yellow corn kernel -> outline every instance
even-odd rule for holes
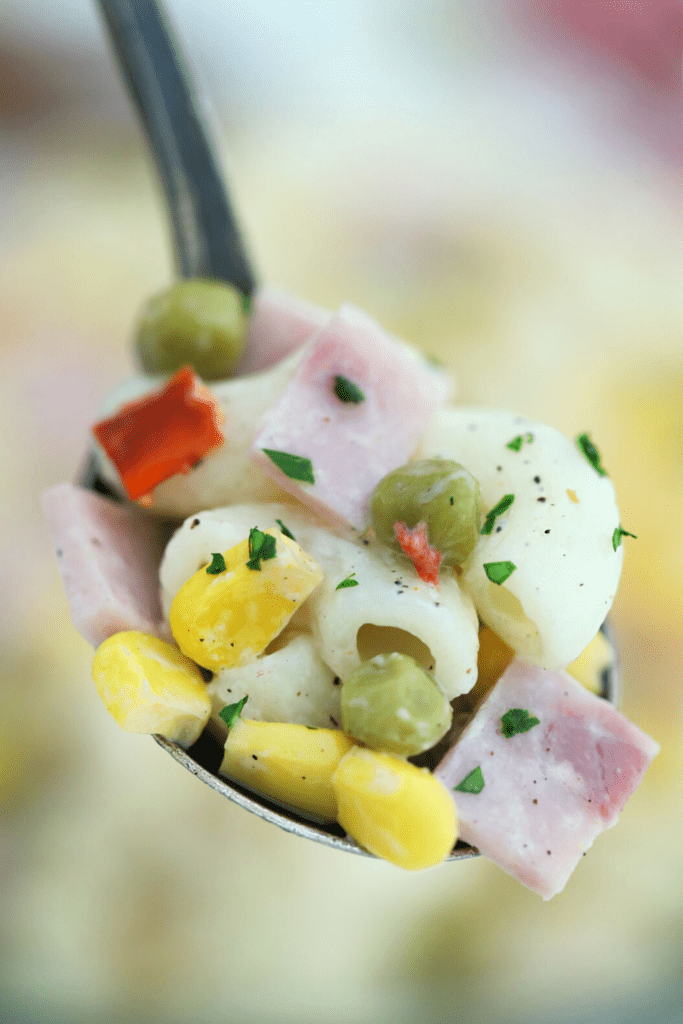
[[[353,747],[351,742],[340,730],[314,729],[299,724],[262,722],[240,718],[231,728],[225,744],[225,752],[219,773],[275,800],[321,818],[335,820],[337,816],[337,806],[331,779],[341,759]]]
[[[246,564],[250,557],[247,538],[223,554],[227,570],[216,575],[208,574],[205,566],[192,576],[177,593],[170,610],[170,624],[173,635],[181,650],[198,664],[215,672],[220,666],[235,667],[253,661],[284,628],[296,610],[322,580],[323,574],[317,563],[293,541],[276,530],[267,530],[276,540],[276,557],[261,561],[259,569],[251,569]]]
[[[395,755],[354,747],[342,760],[332,779],[338,805],[338,822],[358,843],[374,854],[408,870],[417,870],[438,864],[450,853],[457,839],[457,816],[454,802],[447,790],[427,769],[421,769]]]
[[[93,677],[99,693],[107,709],[121,727],[128,732],[158,734],[185,747],[191,746],[199,737],[210,715],[211,703],[206,686],[197,666],[174,647],[155,637],[137,631],[126,631],[112,635],[98,648],[93,663]]]
[[[476,684],[467,696],[469,705],[473,707],[494,685],[515,657],[514,651],[498,637],[494,631],[486,626],[482,626],[479,631],[478,672]]]
[[[586,688],[592,692],[599,695],[602,691],[602,673],[615,663],[615,651],[603,632],[598,632],[581,654],[565,670],[570,674]]]

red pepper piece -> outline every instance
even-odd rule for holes
[[[113,416],[96,424],[91,430],[117,469],[130,500],[144,498],[159,484],[179,472],[186,473],[212,449],[221,444],[224,439],[218,425],[223,419],[215,399],[199,382],[191,367],[185,366],[176,372],[160,389],[124,406]]]
[[[428,543],[426,523],[421,522],[411,530],[403,522],[395,522],[393,528],[397,539],[403,551],[412,561],[420,579],[439,587],[439,568],[442,558],[442,554]]]

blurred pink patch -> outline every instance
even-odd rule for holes
[[[678,0],[651,0],[644,2],[597,0],[590,2],[583,0],[529,0],[528,5],[533,15],[547,21],[550,27],[565,38],[567,33],[575,40],[589,43],[592,49],[611,64],[635,74],[665,93],[676,94],[681,92],[681,75],[683,60],[683,4]]]

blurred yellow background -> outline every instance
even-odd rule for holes
[[[89,678],[92,652],[73,628],[38,504],[42,489],[77,475],[100,398],[131,371],[128,339],[140,303],[173,277],[171,246],[156,178],[108,55],[95,8],[77,2],[11,1],[0,12],[0,458],[2,473],[0,669],[0,1020],[368,1022],[435,1021],[671,1021],[683,1019],[683,831],[681,797],[683,718],[683,175],[634,134],[599,119],[565,67],[555,78],[538,54],[529,66],[520,24],[502,18],[503,4],[333,3],[169,3],[187,52],[216,103],[230,185],[260,277],[331,308],[348,299],[449,364],[458,378],[460,402],[509,407],[575,435],[590,430],[617,490],[628,549],[613,617],[623,663],[624,712],[663,746],[616,828],[600,837],[561,895],[546,904],[482,858],[415,874],[299,841],[232,806],[180,769],[151,740],[122,733],[109,719]]]

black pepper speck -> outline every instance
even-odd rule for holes
[[[191,524],[190,529],[194,529],[196,526],[200,525],[200,520],[196,517]]]

